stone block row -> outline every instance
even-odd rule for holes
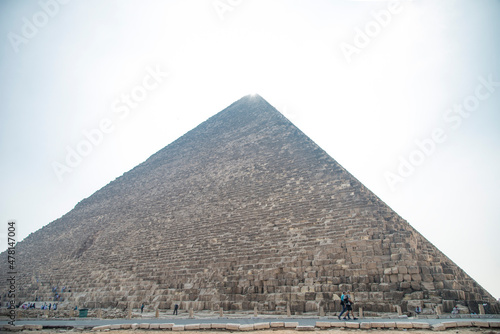
[[[330,322],[320,321],[316,322],[315,326],[307,326],[301,325],[297,322],[264,322],[252,324],[222,323],[206,323],[179,325],[172,323],[150,324],[151,323],[117,324],[97,326],[92,329],[92,331],[126,330],[146,329],[155,330],[186,331],[207,330],[248,331],[283,328],[290,329],[294,329],[298,331],[313,331],[317,329],[330,329],[334,328],[355,329],[400,329],[404,330],[409,329],[430,329],[436,331],[443,331],[450,328],[467,327],[492,328],[500,328],[500,320],[482,321],[467,321],[448,321],[432,325],[428,323],[424,322],[394,321],[382,322],[369,322],[365,321],[357,322]],[[7,331],[40,330],[44,329],[42,325],[2,325],[0,330]]]

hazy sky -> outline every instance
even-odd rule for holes
[[[381,1],[321,1],[217,0],[189,1],[5,0],[0,2],[0,188],[0,249],[6,249],[8,219],[17,219],[19,240],[68,212],[79,202],[211,116],[248,93],[259,93],[355,176],[498,299],[500,295],[500,201],[500,1],[419,1],[392,3]]]

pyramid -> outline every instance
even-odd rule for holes
[[[70,305],[86,306],[98,302],[102,307],[123,308],[143,302],[165,310],[178,303],[182,309],[241,311],[257,309],[263,312],[301,314],[305,312],[337,312],[340,308],[339,297],[342,291],[351,290],[356,307],[363,307],[365,312],[394,312],[398,305],[404,313],[420,306],[425,310],[440,306],[447,313],[458,303],[478,313],[478,304],[491,303],[492,312],[499,313],[499,308],[491,295],[260,96],[253,95],[242,98],[164,148],[139,165],[80,202],[71,211],[32,234],[17,245],[19,300],[53,300],[56,288],[61,300]],[[0,296],[7,292],[5,260],[0,265]]]

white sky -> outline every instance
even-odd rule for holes
[[[275,0],[133,1],[61,0],[21,1],[7,0],[0,2],[0,222],[0,249],[7,248],[7,220],[17,219],[19,240],[71,210],[76,204],[203,121],[248,93],[259,93],[420,232],[495,296],[500,298],[500,242],[500,212],[498,202],[500,183],[500,85],[487,87],[478,78],[500,82],[500,1],[416,1],[399,3],[396,11],[388,12],[388,1],[285,1]],[[63,173],[61,183],[53,169],[53,162],[65,164],[67,148],[75,149],[87,139],[81,132],[95,129],[106,118],[114,125],[70,173]],[[413,173],[390,189],[385,173],[396,173],[401,159],[419,159],[417,141],[429,140],[436,129],[442,129],[445,139],[415,167]],[[472,110],[467,117],[447,113],[449,109],[464,103]],[[134,94],[139,100],[133,109],[124,106],[122,94]],[[156,83],[147,74],[158,69],[169,74]],[[340,46],[361,46],[347,58]],[[140,88],[146,78],[150,92]],[[384,26],[377,22],[374,13],[386,13],[378,15]],[[369,37],[358,37],[368,29]]]

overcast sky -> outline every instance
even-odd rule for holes
[[[200,1],[140,1],[54,0],[28,1],[6,0],[0,2],[0,222],[0,250],[7,247],[7,220],[17,219],[19,240],[70,211],[78,203],[200,123],[248,93],[259,93],[327,152],[498,299],[500,295],[500,203],[500,1],[419,1],[392,3],[381,1],[206,0]]]

